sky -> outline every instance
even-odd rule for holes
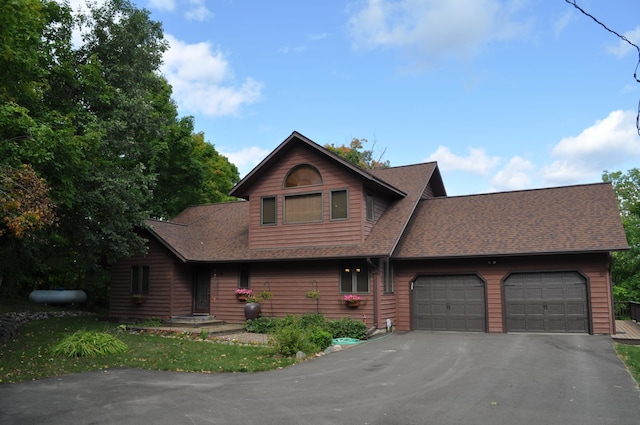
[[[348,145],[353,138],[366,139],[365,148],[395,167],[436,160],[449,196],[600,182],[604,170],[625,172],[640,165],[640,139],[636,125],[640,94],[640,85],[633,76],[639,59],[639,51],[564,0],[197,0],[131,0],[137,7],[149,10],[151,19],[162,23],[169,45],[161,71],[171,84],[180,115],[195,117],[195,128],[239,169],[242,178],[295,130],[319,144]],[[640,0],[576,0],[576,4],[632,43],[640,46]]]

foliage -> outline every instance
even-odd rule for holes
[[[334,320],[328,322],[329,330],[334,338],[346,338],[365,339],[367,330],[365,325],[362,321],[353,319],[349,317],[345,317],[340,319]]]
[[[612,183],[617,199],[628,243],[630,247],[629,251],[613,252],[612,275],[614,300],[619,301],[640,301],[640,169],[634,168],[624,174],[620,172],[603,172],[603,180]]]
[[[163,325],[162,319],[161,319],[157,317],[149,317],[140,323],[140,326],[147,327],[159,327]]]
[[[317,290],[310,290],[305,293],[305,297],[312,300],[317,301],[319,301],[321,296],[319,291]]]
[[[116,337],[108,333],[91,331],[79,330],[61,340],[51,348],[51,354],[56,355],[70,357],[86,357],[99,355],[116,354],[122,353],[128,350],[127,345]]]
[[[3,214],[0,218],[0,281],[14,292],[27,292],[37,286],[82,288],[91,293],[104,294],[108,276],[105,272],[113,261],[145,250],[145,241],[133,229],[143,225],[147,217],[169,218],[191,204],[231,200],[226,193],[239,181],[238,169],[207,142],[203,133],[195,133],[192,117],[178,117],[176,104],[171,98],[172,88],[158,70],[167,46],[161,24],[150,19],[149,12],[135,7],[129,0],[109,0],[89,3],[83,14],[74,16],[67,3],[50,0],[12,0],[0,3],[0,154],[0,200]],[[72,43],[72,33],[80,28],[83,35],[81,42]],[[39,231],[38,238],[25,237]],[[52,227],[54,210],[57,226]]]
[[[247,301],[249,303],[259,303],[268,300],[272,298],[272,292],[267,290],[263,290],[254,295],[253,294],[248,296]]]
[[[295,326],[287,326],[276,330],[274,335],[276,348],[281,355],[290,356],[294,355],[299,351],[310,354],[320,351],[319,347],[312,343],[303,329]]]
[[[117,324],[107,324],[98,320],[94,317],[77,317],[75,318],[56,318],[29,322],[22,326],[20,333],[16,339],[0,344],[0,384],[17,382],[86,371],[125,367],[156,370],[211,373],[230,372],[251,372],[278,369],[295,363],[295,359],[285,358],[277,355],[272,347],[260,346],[247,346],[177,338],[170,338],[148,334],[135,334],[121,332],[117,335],[129,348],[126,352],[119,354],[109,354],[98,357],[79,357],[75,358],[61,357],[53,358],[50,353],[50,349],[62,335],[81,330],[112,333],[117,330]]]
[[[630,371],[637,383],[640,384],[640,346],[634,345],[619,344],[615,344],[614,346],[617,353],[626,365]]]
[[[278,325],[280,319],[272,317],[264,316],[259,316],[258,318],[251,320],[247,320],[245,323],[245,329],[247,332],[263,334],[269,333],[274,331]]]
[[[44,227],[55,224],[56,220],[53,206],[48,196],[49,189],[45,181],[37,177],[36,173],[30,165],[23,164],[21,168],[16,168],[0,165],[0,236],[7,234],[20,239],[39,230]]]
[[[245,328],[248,332],[263,333],[273,333],[277,348],[282,355],[291,355],[301,351],[310,354],[321,351],[330,345],[333,338],[347,338],[366,339],[366,325],[361,321],[347,317],[335,320],[327,320],[322,313],[307,313],[301,316],[288,315],[282,318],[267,318],[263,317],[253,320],[247,321]]]
[[[373,169],[386,168],[390,167],[390,162],[381,160],[385,151],[375,160],[373,154],[374,156],[373,148],[375,148],[375,141],[371,150],[364,150],[364,143],[368,143],[368,140],[363,138],[361,139],[353,138],[348,146],[343,145],[339,146],[336,146],[332,144],[326,144],[325,148],[353,164],[363,169],[369,170]]]

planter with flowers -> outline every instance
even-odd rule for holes
[[[247,297],[246,303],[244,308],[244,312],[246,320],[251,320],[255,319],[260,315],[261,311],[261,307],[260,302],[271,299],[272,295],[271,291],[262,291],[255,295],[251,294],[251,295]]]
[[[236,296],[239,301],[246,302],[248,297],[252,296],[253,292],[251,289],[247,288],[237,288],[235,291]]]
[[[362,299],[359,295],[349,294],[344,296],[343,298],[349,308],[356,308],[359,306]]]

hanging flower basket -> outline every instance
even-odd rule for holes
[[[144,297],[140,294],[135,294],[131,296],[131,299],[134,304],[142,304],[144,299]]]

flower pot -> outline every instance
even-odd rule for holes
[[[132,299],[133,303],[138,304],[142,304],[143,302],[143,298],[141,297],[132,297]]]
[[[358,308],[360,304],[360,301],[347,301],[347,306],[350,308]]]
[[[259,303],[255,303],[252,302],[248,303],[244,306],[244,312],[246,320],[251,320],[255,319],[259,316],[261,311],[261,307]]]
[[[247,298],[247,295],[243,295],[239,294],[237,296],[238,301],[245,302],[246,302]]]

